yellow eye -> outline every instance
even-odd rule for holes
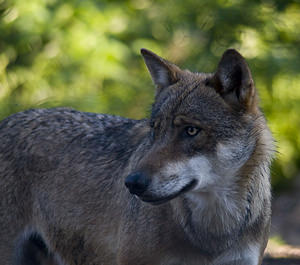
[[[200,130],[199,128],[191,126],[189,126],[185,128],[186,134],[189,136],[196,136]]]

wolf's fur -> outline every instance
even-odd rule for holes
[[[40,235],[33,231],[23,231],[20,238],[17,239],[17,244],[14,250],[15,252],[13,258],[13,264],[20,265],[64,265],[59,256],[58,253],[51,253],[48,249]]]
[[[273,142],[263,116],[258,107],[256,92],[248,66],[242,57],[234,50],[225,51],[215,74],[195,73],[184,71],[149,51],[141,50],[157,90],[150,119],[134,120],[113,116],[81,112],[67,109],[37,109],[15,114],[2,121],[0,127],[0,261],[1,265],[26,264],[27,259],[38,259],[39,264],[52,264],[139,265],[247,264],[260,265],[267,240],[270,221],[270,194],[269,167],[272,156]],[[139,196],[133,196],[124,185],[124,180],[130,192]]]

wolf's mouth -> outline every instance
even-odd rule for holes
[[[158,205],[166,202],[180,195],[181,194],[186,192],[190,190],[196,186],[198,180],[194,179],[185,186],[177,192],[168,196],[160,198],[155,198],[148,196],[139,196],[140,199],[145,202],[150,203],[154,205]]]

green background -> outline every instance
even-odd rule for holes
[[[299,172],[300,164],[300,1],[281,0],[277,1],[239,0],[193,0],[156,1],[146,0],[106,1],[77,0],[70,1],[48,0],[20,0],[8,1],[0,0],[0,119],[27,108],[40,107],[68,106],[84,111],[109,113],[141,119],[149,114],[149,107],[153,101],[154,89],[139,52],[142,47],[150,49],[182,67],[193,71],[208,72],[214,71],[222,53],[229,47],[237,48],[249,62],[261,100],[261,106],[269,122],[270,127],[277,141],[278,154],[272,170],[273,185],[276,191],[290,187]]]

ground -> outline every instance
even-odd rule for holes
[[[294,187],[291,191],[285,192],[274,198],[273,203],[273,212],[271,234],[271,238],[268,244],[265,255],[266,257],[264,260],[263,265],[300,265],[300,177],[298,177]]]

